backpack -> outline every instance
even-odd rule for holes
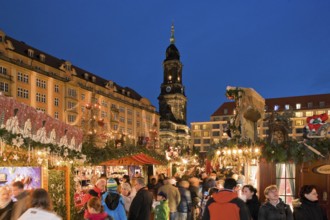
[[[105,202],[107,206],[110,210],[114,210],[118,207],[120,196],[119,194],[115,193],[110,193],[106,196],[105,201]]]

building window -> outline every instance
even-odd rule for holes
[[[220,128],[220,124],[213,124],[212,127],[212,129],[219,129]]]
[[[306,111],[305,114],[306,117],[313,116],[313,111]]]
[[[220,136],[220,132],[218,131],[213,131],[212,134],[213,137],[217,137]]]
[[[76,118],[76,115],[73,115],[69,114],[68,117],[68,122],[71,123],[75,122]]]
[[[59,113],[57,112],[54,113],[54,118],[57,119],[59,119]]]
[[[41,88],[46,89],[46,81],[45,80],[37,79],[36,82],[36,86]]]
[[[68,101],[68,105],[66,106],[68,106],[68,110],[75,110],[77,105],[76,102],[74,102]]]
[[[54,99],[54,104],[55,106],[59,106],[59,99],[57,98]]]
[[[201,144],[201,139],[194,139],[194,144]]]
[[[304,124],[304,120],[295,120],[295,126],[303,126]]]
[[[122,113],[126,112],[125,111],[125,107],[120,106],[119,111]]]
[[[118,129],[118,125],[115,124],[113,127],[113,128],[116,132]]]
[[[59,85],[55,85],[54,90],[56,93],[59,93]]]
[[[17,75],[17,80],[24,83],[28,83],[29,81],[29,76],[26,74],[25,74],[18,72]]]
[[[317,112],[316,110],[316,115],[319,115],[325,113],[325,110],[318,110]]]
[[[132,115],[132,110],[131,109],[127,109],[127,113],[128,115]]]
[[[303,117],[303,112],[295,112],[295,116],[298,117]]]
[[[325,107],[325,102],[323,101],[322,100],[319,104],[321,108]]]
[[[285,105],[285,110],[289,110],[290,109],[290,105],[288,104]]]
[[[33,57],[34,55],[34,51],[32,49],[28,49],[28,55],[29,57]]]
[[[132,125],[132,119],[130,118],[127,119],[127,124],[130,125]]]
[[[194,137],[201,137],[201,131],[194,131],[194,133],[193,131]]]
[[[0,82],[0,91],[7,92],[9,92],[9,84],[4,82]]]
[[[7,69],[5,67],[1,67],[0,65],[0,74],[7,75]]]
[[[293,199],[295,195],[295,170],[296,168],[294,163],[289,163],[291,164],[276,164],[276,184],[279,190],[279,195],[282,200],[286,203],[291,205]]]
[[[44,94],[36,93],[36,100],[37,102],[46,103],[46,95]]]
[[[29,97],[29,91],[25,89],[19,88],[18,88],[17,92],[17,96],[23,98],[28,99]]]
[[[68,91],[68,96],[75,98],[77,97],[77,91],[74,89],[69,88]]]
[[[210,144],[210,139],[203,139],[203,144]]]
[[[108,107],[108,103],[104,100],[102,100],[101,105],[107,108]]]
[[[210,135],[211,134],[207,131],[204,131],[203,133],[203,137],[209,137]]]
[[[296,134],[302,134],[303,132],[303,128],[297,128],[296,130]]]
[[[120,118],[120,122],[125,123],[125,118],[121,116]]]
[[[308,102],[307,105],[308,108],[312,108],[313,106],[313,102]]]
[[[45,55],[43,54],[41,54],[39,55],[40,59],[41,62],[45,62]]]
[[[301,104],[299,103],[296,104],[296,109],[301,109]]]
[[[40,111],[44,113],[46,112],[46,110],[42,108],[36,108],[37,111]]]
[[[107,116],[107,112],[103,111],[101,111],[101,116],[102,118],[106,118]]]
[[[228,109],[226,107],[224,110],[224,114],[228,114]]]

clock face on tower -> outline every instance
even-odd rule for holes
[[[171,87],[169,86],[166,87],[166,92],[170,93],[169,92],[171,91]]]

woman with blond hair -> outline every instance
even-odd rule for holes
[[[7,186],[1,186],[0,189],[0,220],[5,220],[10,219],[12,210],[13,209],[13,205],[14,203],[11,198],[11,189]]]
[[[24,214],[17,219],[20,220],[29,220],[33,219],[37,220],[37,219],[58,220],[62,220],[62,218],[56,215],[57,214],[52,211],[53,210],[50,197],[48,193],[45,189],[39,188],[40,189],[35,189],[32,193],[31,198],[30,207],[27,211],[23,213]]]
[[[264,191],[264,194],[266,198],[266,202],[260,207],[258,215],[258,220],[293,220],[293,215],[290,206],[286,204],[279,198],[279,194],[278,189],[276,185],[271,185],[267,187],[266,187]]]

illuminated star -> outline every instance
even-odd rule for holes
[[[17,161],[19,158],[17,154],[16,153],[13,157],[13,159]]]

